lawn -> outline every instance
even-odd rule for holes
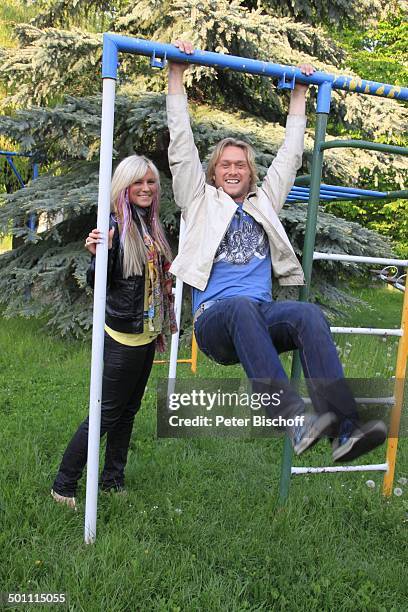
[[[51,339],[36,321],[0,319],[0,575],[0,592],[67,593],[68,605],[42,607],[49,610],[131,612],[140,610],[164,612],[270,610],[406,611],[408,598],[407,565],[408,486],[396,483],[404,493],[385,499],[380,495],[381,474],[331,474],[294,477],[287,507],[279,508],[278,493],[282,439],[156,439],[155,397],[157,380],[164,375],[163,366],[155,366],[134,431],[127,469],[127,496],[100,494],[97,541],[89,547],[83,544],[85,485],[83,478],[78,494],[79,511],[75,513],[54,503],[48,493],[67,441],[87,411],[90,351],[88,345]],[[347,337],[337,340],[348,377],[390,377],[396,346],[395,339]],[[363,290],[373,309],[335,323],[398,327],[402,293],[371,288]],[[241,377],[240,367],[221,368],[200,355],[198,377]],[[298,464],[330,465],[330,446],[323,441]],[[401,439],[395,478],[408,478],[408,443]],[[369,463],[384,462],[383,448],[370,455]],[[179,366],[181,376],[190,377],[187,366]],[[369,478],[376,483],[373,489],[365,484]],[[32,604],[15,609],[32,610]]]

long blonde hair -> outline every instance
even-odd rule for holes
[[[120,161],[113,175],[111,186],[111,211],[115,214],[119,228],[120,245],[123,253],[123,272],[124,278],[136,275],[141,275],[147,259],[146,254],[146,248],[142,236],[133,219],[132,209],[133,205],[129,201],[129,187],[135,182],[143,178],[149,168],[153,173],[157,182],[157,194],[153,199],[151,206],[147,208],[146,223],[140,214],[139,216],[142,226],[145,225],[159,253],[169,261],[172,260],[171,249],[165,237],[164,231],[159,219],[160,191],[160,180],[159,173],[153,162],[144,156],[132,155]]]
[[[208,162],[206,174],[208,183],[214,186],[215,167],[226,147],[233,146],[240,148],[244,151],[250,171],[250,176],[251,180],[250,187],[250,191],[255,191],[258,178],[257,169],[255,159],[255,152],[252,146],[246,142],[231,137],[227,137],[218,142],[215,147]]]

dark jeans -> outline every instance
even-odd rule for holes
[[[134,418],[140,406],[152,365],[155,351],[155,342],[138,347],[131,347],[120,344],[105,333],[104,352],[104,365],[102,389],[101,424],[101,437],[107,432],[105,462],[101,478],[101,484],[104,489],[120,489],[124,484],[124,473]],[[52,488],[59,494],[70,497],[75,495],[78,480],[81,476],[87,460],[88,436],[88,417],[82,423],[68,445]]]
[[[260,303],[245,297],[236,297],[218,301],[200,315],[195,323],[195,333],[198,345],[205,354],[217,362],[225,365],[241,363],[255,390],[260,391],[285,389],[285,401],[278,410],[281,415],[289,416],[299,412],[301,402],[299,397],[289,385],[287,376],[279,358],[279,354],[286,351],[299,350],[303,370],[314,407],[318,414],[330,410],[336,413],[340,424],[346,420],[358,424],[358,417],[355,402],[346,382],[328,324],[320,308],[313,304],[295,301],[265,302]],[[266,409],[272,416],[277,416],[277,409],[271,406]]]

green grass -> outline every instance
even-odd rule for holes
[[[0,320],[0,592],[67,592],[70,605],[42,608],[48,610],[131,612],[138,610],[171,611],[349,610],[406,611],[408,584],[406,578],[408,509],[406,486],[402,496],[385,499],[380,495],[382,476],[362,474],[321,475],[293,478],[288,506],[279,510],[277,496],[282,442],[279,438],[258,440],[217,439],[157,440],[155,430],[155,392],[157,379],[166,373],[162,366],[155,366],[133,433],[127,470],[127,497],[100,494],[96,545],[83,545],[85,483],[82,479],[78,494],[79,508],[77,514],[52,502],[49,490],[67,441],[87,411],[90,354],[88,345],[50,339],[36,321]],[[384,375],[388,366],[382,348],[395,350],[394,340],[365,345],[353,336],[351,346],[341,345],[347,372],[358,366],[365,376]],[[379,290],[368,295],[375,308],[371,325],[394,326],[394,311],[401,308],[402,294]],[[199,378],[241,376],[240,367],[218,367],[200,355]],[[322,442],[298,464],[330,464],[330,447]],[[400,441],[396,478],[408,477],[408,446],[405,439]],[[383,448],[370,455],[370,462],[384,462]],[[366,324],[366,315],[356,313],[355,322]],[[377,488],[369,490],[364,481],[373,478]],[[182,377],[190,376],[186,366],[179,366]]]
[[[347,334],[345,335],[336,335],[335,339],[347,378],[390,378],[394,375],[398,342],[398,337],[359,336]],[[337,326],[369,327],[390,329],[395,328],[400,328],[402,310],[403,294],[396,289],[375,282],[363,287],[355,286],[351,287],[351,293],[365,302],[359,309],[335,318],[331,323]]]

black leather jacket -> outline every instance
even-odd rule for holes
[[[116,331],[128,333],[144,333],[144,312],[145,278],[144,274],[123,279],[122,258],[120,250],[119,228],[117,222],[111,214],[110,221],[110,228],[115,227],[112,246],[108,253],[107,286],[105,321],[108,326]],[[87,274],[87,282],[93,289],[95,274],[95,256],[93,256]],[[140,222],[136,214],[134,220],[140,230]]]

